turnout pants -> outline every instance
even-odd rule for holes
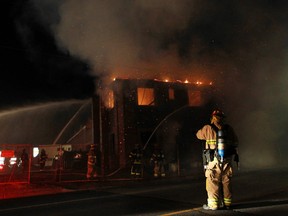
[[[87,179],[93,178],[97,178],[99,174],[99,167],[96,165],[88,164],[87,167],[87,173],[86,175]]]
[[[154,165],[154,177],[158,177],[162,176],[160,177],[165,177],[165,172],[164,165],[162,161],[157,162],[159,161],[155,162]]]
[[[206,189],[208,197],[207,202],[208,200],[208,206],[212,208],[218,208],[223,204],[227,207],[231,207],[232,197],[231,179],[232,177],[232,169],[231,162],[225,161],[221,164],[219,162],[216,158],[211,162],[209,162],[208,166],[205,172],[206,180]]]

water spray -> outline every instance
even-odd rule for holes
[[[81,106],[77,111],[67,123],[60,132],[55,139],[52,144],[54,145],[57,144],[58,141],[61,137],[65,131],[71,123],[78,115],[83,108],[89,103],[91,102],[89,101],[86,102],[82,105]]]
[[[154,134],[157,130],[162,124],[164,121],[165,121],[174,114],[185,108],[189,106],[190,105],[185,105],[175,110],[169,114],[165,116],[163,120],[159,123],[153,131],[145,144],[143,148],[143,150],[145,150],[149,142]]]

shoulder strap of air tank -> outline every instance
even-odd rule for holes
[[[217,135],[218,130],[219,130],[214,124],[210,124],[211,128],[216,132]]]

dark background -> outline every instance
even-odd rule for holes
[[[35,11],[31,10],[27,14],[27,3],[30,1],[20,0],[4,0],[0,2],[1,6],[1,15],[0,24],[1,28],[0,39],[0,52],[1,56],[0,65],[0,108],[10,107],[37,102],[41,102],[74,98],[85,98],[91,96],[94,92],[94,77],[89,74],[90,67],[87,63],[79,59],[70,56],[68,52],[65,53],[57,48],[53,35],[44,28],[38,21],[36,16],[32,17]]]

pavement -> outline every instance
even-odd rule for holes
[[[7,199],[24,197],[44,195],[70,192],[82,190],[86,190],[98,188],[103,187],[107,187],[116,186],[119,184],[123,184],[123,182],[127,182],[132,180],[129,178],[120,178],[106,179],[101,178],[93,180],[76,180],[56,182],[52,180],[43,182],[37,182],[33,181],[29,183],[17,183],[19,182],[0,183],[0,199]]]
[[[7,199],[23,197],[34,196],[50,194],[63,193],[71,191],[71,190],[64,188],[63,187],[59,185],[47,184],[35,184],[21,183],[17,183],[11,184],[13,183],[1,184],[0,187],[1,187],[0,192],[0,199]]]
[[[38,172],[40,171],[31,171],[30,182],[26,179],[17,179],[14,181],[6,182],[0,181],[0,199],[7,199],[25,197],[34,196],[45,195],[70,192],[78,190],[87,190],[92,188],[112,185],[118,182],[122,182],[131,181],[131,179],[126,177],[128,176],[126,170],[121,172],[113,177],[100,178],[93,180],[86,180],[85,173],[78,173],[74,177],[74,175],[68,172],[68,178],[63,177],[63,178],[60,182],[56,182],[54,175],[55,171],[47,169],[49,170]]]
[[[132,179],[128,176],[116,176],[112,178],[99,178],[95,180],[85,180],[87,179],[77,180],[56,182],[51,180],[51,181],[42,182],[32,181],[29,183],[0,183],[0,199],[7,199],[51,194],[64,193],[82,190],[87,190],[100,188],[105,190],[105,187],[114,188],[121,187],[129,185],[133,185],[136,181]],[[269,196],[275,195],[276,198],[282,197],[286,197],[288,191],[287,185],[288,173],[286,167],[279,176],[279,171],[275,172],[269,170],[267,175],[267,171],[257,171],[258,180],[262,179],[258,184],[256,183],[251,184],[245,179],[255,179],[255,173],[251,172],[243,173],[234,180],[238,180],[242,183],[234,185],[234,190],[241,191],[242,187],[249,191],[258,191],[258,196],[260,197],[263,196],[262,191],[265,191],[264,195],[269,193]],[[173,182],[177,182],[182,180],[180,179],[186,178],[189,182],[189,179],[203,177],[203,175],[196,175],[199,177],[178,177],[176,176],[163,179],[166,183]],[[149,184],[150,181],[155,181],[155,179],[145,179],[139,180],[144,183],[145,182]],[[240,194],[238,197],[244,200],[248,195],[243,193],[243,199]],[[277,184],[270,184],[270,182],[277,182]],[[251,196],[256,196],[257,194],[251,194]]]
[[[72,192],[74,191],[100,189],[102,190],[106,188],[127,186],[128,185],[138,184],[140,181],[148,183],[156,180],[152,178],[154,177],[140,179],[136,180],[129,177],[131,176],[121,173],[123,174],[112,176],[114,177],[99,178],[92,180],[81,179],[75,180],[64,180],[60,182],[56,182],[52,179],[48,181],[38,181],[32,180],[29,184],[28,182],[24,183],[13,182],[5,183],[0,183],[0,199],[8,199],[24,197],[44,195]],[[180,180],[182,177],[173,176],[167,177],[163,181],[167,182]],[[192,176],[187,178],[193,178]]]
[[[61,173],[60,182],[56,182],[56,178],[55,175],[56,171],[48,168],[44,170],[35,169],[31,169],[29,178],[28,175],[23,177],[22,173],[18,174],[20,175],[8,176],[0,175],[0,199],[7,199],[24,197],[44,195],[70,192],[82,190],[87,190],[100,188],[103,189],[106,187],[120,186],[130,184],[134,181],[130,176],[130,168],[128,167],[126,168],[119,169],[111,173],[107,173],[104,177],[100,177],[95,180],[86,180],[86,170],[63,170]],[[148,182],[154,179],[150,169],[143,172],[144,177],[142,182]],[[166,177],[167,182],[168,181],[179,178],[176,173],[172,174]],[[203,177],[203,171],[200,169],[201,174],[196,174]],[[8,181],[4,181],[8,179]]]
[[[253,215],[286,215],[288,206],[287,203],[287,196],[288,190],[287,183],[288,175],[287,168],[283,169],[277,170],[266,170],[254,172],[243,172],[234,180],[241,182],[238,189],[236,184],[234,188],[238,194],[237,201],[237,209],[229,212],[226,211],[208,212],[212,215],[227,215]],[[123,177],[118,176],[117,178],[102,178],[95,180],[88,181],[86,180],[51,182],[40,183],[34,182],[29,184],[27,183],[12,183],[0,184],[0,199],[10,199],[24,197],[46,195],[52,194],[67,193],[82,190],[93,190],[98,188],[102,190],[112,191],[126,194],[127,193],[140,183],[143,185],[148,187],[157,184],[154,179],[142,179],[138,181]],[[163,179],[167,184],[181,182],[189,182],[193,177],[188,177],[183,179],[182,177],[170,177]],[[184,211],[177,215],[202,215],[202,208],[198,208],[196,209],[189,209]],[[240,193],[244,188],[249,193]],[[254,179],[254,182],[246,181],[250,179]],[[187,197],[183,195],[183,200]],[[175,215],[174,214],[166,214],[168,215]]]
[[[0,199],[8,199],[24,197],[44,195],[63,193],[73,192],[74,191],[87,190],[101,188],[118,186],[128,184],[133,181],[133,179],[120,176],[112,178],[99,178],[92,180],[88,180],[84,179],[80,180],[66,180],[59,182],[55,182],[54,180],[44,181],[36,181],[34,180],[29,183],[27,182],[16,182],[0,183]],[[145,180],[142,179],[142,181],[147,181]]]

